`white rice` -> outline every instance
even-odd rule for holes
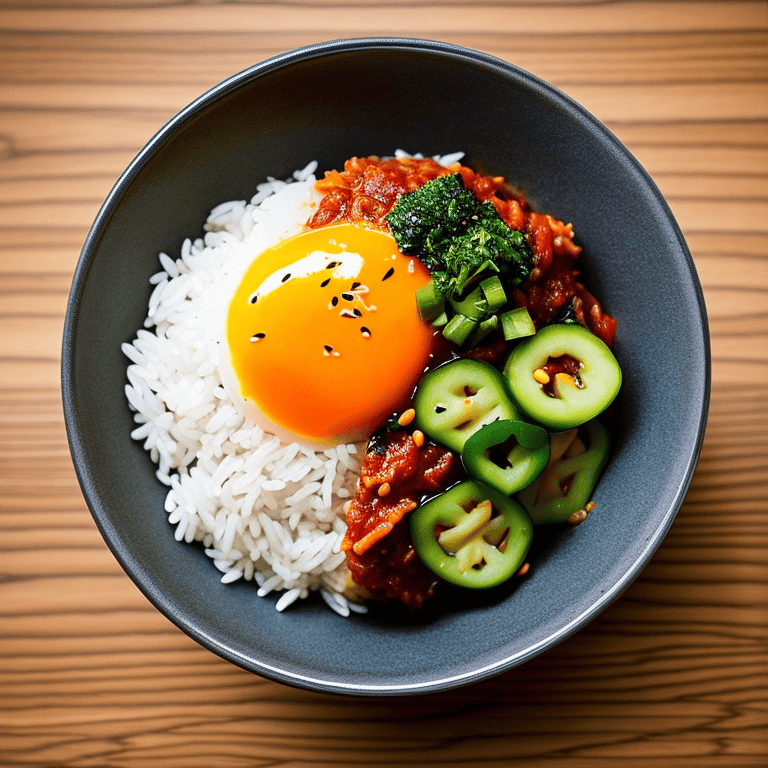
[[[318,590],[329,608],[344,616],[366,609],[344,598],[347,572],[341,545],[346,528],[342,506],[355,492],[365,444],[351,444],[320,451],[282,442],[242,416],[222,385],[218,370],[224,313],[239,277],[256,254],[282,239],[300,232],[321,196],[314,188],[316,165],[314,161],[284,182],[271,178],[259,185],[250,201],[238,200],[217,205],[207,218],[204,238],[185,240],[176,259],[162,252],[159,256],[161,269],[149,279],[153,288],[144,325],[132,343],[121,345],[128,360],[126,395],[137,425],[131,437],[142,442],[156,466],[158,480],[169,487],[164,506],[178,542],[201,542],[225,584],[238,580],[257,581],[259,597],[282,590],[276,605],[278,612]],[[447,165],[462,158],[458,153],[437,159]]]

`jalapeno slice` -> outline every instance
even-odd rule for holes
[[[552,455],[549,465],[529,486],[517,494],[517,498],[526,509],[535,524],[548,524],[565,522],[572,513],[584,508],[589,501],[607,461],[610,449],[610,442],[607,430],[599,421],[593,420],[568,434],[560,433],[551,435]]]
[[[427,567],[443,579],[458,586],[480,589],[493,587],[509,579],[521,566],[528,551],[533,536],[533,525],[526,511],[514,501],[484,484],[466,480],[418,508],[411,514],[410,523],[413,544],[418,556]]]
[[[517,420],[500,420],[484,426],[468,438],[462,451],[462,460],[469,475],[503,493],[510,495],[528,486],[548,464],[550,454],[548,435],[541,427]]]
[[[504,379],[500,372],[490,364],[470,359],[458,359],[444,364],[426,374],[417,391],[414,401],[416,413],[416,426],[432,439],[450,449],[460,453],[467,439],[483,426],[499,419],[517,419],[517,412],[507,392]]]
[[[553,429],[566,430],[587,422],[607,408],[614,399],[621,385],[622,375],[618,362],[605,343],[581,325],[549,325],[519,344],[508,359],[504,371],[512,397],[519,408],[533,420]]]

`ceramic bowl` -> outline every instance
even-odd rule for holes
[[[266,60],[211,89],[161,128],[121,176],[93,223],[76,270],[66,318],[63,347],[63,400],[71,451],[85,499],[106,542],[130,577],[162,613],[203,646],[254,673],[291,685],[328,692],[387,695],[443,690],[486,678],[519,665],[559,643],[590,621],[631,583],[651,557],[673,522],[691,480],[704,432],[710,380],[707,324],[701,289],[682,235],[657,187],[624,146],[586,110],[539,78],[488,55],[447,44],[405,39],[356,39],[309,46]],[[399,148],[428,155],[464,150],[466,165],[505,178],[524,191],[534,208],[573,223],[583,252],[583,278],[619,323],[615,351],[625,374],[620,400],[624,423],[611,460],[595,494],[596,512],[575,530],[552,530],[533,562],[532,574],[501,593],[453,595],[418,615],[383,607],[344,619],[312,598],[278,614],[274,597],[258,598],[253,582],[224,585],[200,546],[177,544],[163,508],[165,492],[143,447],[131,440],[132,418],[124,394],[127,361],[120,348],[142,325],[159,252],[177,253],[184,238],[199,235],[208,211],[221,201],[249,198],[266,175],[284,178],[314,158],[321,170],[339,168],[349,156],[386,155]]]

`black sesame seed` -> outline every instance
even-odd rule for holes
[[[351,293],[347,292],[343,292],[340,297],[346,301],[353,301],[355,296]]]
[[[260,332],[255,334],[250,338],[250,342],[255,342],[265,338],[266,333]]]
[[[324,346],[324,350],[329,353],[333,351],[333,347],[331,345],[325,344]]]
[[[346,309],[342,309],[340,313],[340,316],[344,318],[353,318],[353,319],[357,316],[351,311]]]
[[[321,287],[326,287],[330,282],[330,278],[328,278],[321,283]]]
[[[434,407],[434,412],[439,414],[440,413],[444,412],[446,409],[446,407],[440,404],[436,404]]]
[[[362,334],[366,337],[370,337],[371,334],[370,329],[362,325],[360,329]]]
[[[331,304],[333,307],[337,306],[338,302],[338,297],[334,296],[331,300]]]
[[[282,278],[281,282],[284,283],[288,280],[290,279],[291,275],[290,273],[286,273]]]
[[[352,310],[355,317],[362,317],[362,313],[359,309],[355,308]]]
[[[360,283],[356,281],[351,285],[351,290],[353,291],[360,287],[361,287],[361,283]]]
[[[391,277],[394,273],[394,268],[392,267],[387,270],[387,271],[382,279],[382,281],[384,281]]]
[[[335,261],[331,261],[326,267],[326,269],[334,269],[339,263]]]
[[[254,294],[249,298],[249,302],[252,304],[254,304],[257,302],[258,298],[258,294]]]

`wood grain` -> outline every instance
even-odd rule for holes
[[[248,2],[125,0],[0,0],[0,527],[0,763],[4,766],[133,766],[314,768],[318,766],[452,765],[743,767],[768,765],[768,531],[768,4],[764,2],[548,2],[371,0]],[[623,596],[578,635],[522,668],[450,694],[377,701],[334,697],[294,690],[245,673],[199,647],[151,607],[109,554],[82,500],[69,457],[60,406],[58,353],[70,280],[87,230],[105,196],[129,160],[163,123],[197,95],[234,72],[290,48],[333,38],[379,34],[440,39],[485,51],[538,74],[585,105],[627,145],[658,183],[683,229],[703,286],[709,315],[713,358],[713,392],[708,428],[699,466],[678,519],[650,565]]]

